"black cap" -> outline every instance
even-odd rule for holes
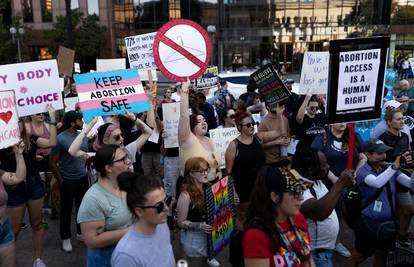
[[[65,112],[63,119],[63,123],[66,129],[67,128],[71,126],[69,125],[73,122],[76,122],[77,119],[82,119],[83,116],[82,113],[81,113],[77,111],[70,111],[66,113]]]
[[[374,138],[372,138],[363,143],[363,151],[366,152],[381,152],[379,153],[385,152],[391,149],[392,149],[392,147],[385,145],[381,140]]]

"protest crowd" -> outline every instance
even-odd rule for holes
[[[358,266],[373,255],[373,266],[385,266],[389,254],[398,249],[414,255],[413,236],[409,229],[414,210],[411,192],[413,185],[414,86],[407,80],[394,81],[391,87],[384,87],[383,117],[374,124],[364,138],[347,123],[327,123],[326,118],[328,97],[310,90],[298,94],[292,91],[292,83],[281,73],[274,72],[287,97],[273,104],[263,96],[260,84],[270,72],[266,69],[246,85],[246,91],[237,98],[229,91],[227,82],[216,77],[214,94],[210,98],[209,90],[188,79],[157,93],[155,81],[140,81],[135,70],[129,69],[125,73],[100,76],[100,72],[75,75],[74,79],[66,77],[62,98],[52,98],[67,103],[59,109],[47,95],[14,103],[14,98],[0,96],[0,119],[7,123],[15,120],[17,129],[8,131],[0,130],[0,256],[0,267],[16,267],[16,243],[23,228],[31,228],[34,267],[46,266],[48,251],[44,250],[44,215],[58,220],[62,253],[71,253],[74,238],[84,243],[87,256],[85,265],[90,267],[177,266],[221,266],[216,256],[225,247],[229,248],[229,262],[233,267],[334,266],[333,254],[339,254],[343,266]],[[346,247],[343,242],[345,229],[354,235],[354,247]],[[174,255],[171,236],[177,233],[182,255]],[[42,104],[43,112],[31,113],[24,106]],[[125,94],[136,93],[138,87],[142,91],[139,97],[121,98]],[[70,111],[66,99],[80,98]],[[81,96],[89,93],[91,83],[95,91],[86,102]],[[19,118],[10,117],[12,107],[19,112]],[[70,234],[76,221],[76,237]],[[133,111],[138,104],[142,112]],[[18,139],[10,145],[5,141]]]

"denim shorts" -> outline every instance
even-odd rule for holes
[[[317,249],[313,251],[312,252],[312,257],[317,267],[333,267],[333,259],[332,261],[333,254],[333,250],[327,249]]]
[[[45,191],[43,181],[41,180],[39,175],[33,177],[29,177],[24,181],[20,183],[15,186],[11,186],[5,187],[8,195],[8,201],[7,206],[11,208],[20,206],[24,204],[30,200],[37,200],[43,198],[45,195]]]
[[[198,230],[181,230],[180,235],[180,241],[186,256],[191,257],[207,257],[208,249],[207,239],[207,235],[204,231]]]
[[[111,245],[111,246],[100,248],[90,249],[89,247],[87,250],[87,267],[111,267],[111,260],[112,254],[116,246],[117,245]]]
[[[6,247],[9,246],[14,243],[14,236],[11,225],[8,219],[7,219],[4,221],[6,222],[0,223],[0,248]]]

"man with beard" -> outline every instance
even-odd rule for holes
[[[290,143],[288,119],[284,115],[285,105],[281,103],[277,103],[277,107],[272,107],[266,106],[267,110],[269,111],[258,127],[258,132],[277,131],[280,135],[276,139],[262,144],[266,155],[266,164],[276,167],[281,163],[280,161],[287,157],[287,153],[282,153]]]
[[[337,238],[339,231],[339,222],[335,209],[336,205],[345,187],[351,187],[355,182],[354,176],[352,172],[348,170],[343,171],[336,182],[329,191],[322,181],[326,179],[329,171],[329,167],[326,157],[322,152],[312,148],[306,147],[297,150],[292,159],[292,169],[297,171],[299,175],[313,183],[311,187],[304,192],[300,211],[307,219],[309,226],[309,231],[311,239],[312,257],[317,266],[333,266],[332,258],[336,243]]]
[[[88,188],[87,170],[84,163],[78,159],[70,155],[68,152],[70,146],[79,134],[78,130],[81,130],[83,125],[82,114],[75,111],[68,111],[63,118],[63,130],[57,137],[57,144],[53,149],[51,155],[51,169],[54,175],[60,184],[60,193],[61,197],[60,206],[60,236],[62,240],[62,248],[64,252],[72,252],[71,237],[71,219],[73,202],[75,201],[76,215],[83,197]],[[85,137],[81,146],[81,150],[87,152],[88,147],[87,142],[87,138]],[[81,240],[81,232],[79,224],[77,226],[77,238]]]

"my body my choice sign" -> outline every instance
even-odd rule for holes
[[[330,70],[327,103],[327,123],[353,122],[357,121],[377,119],[381,116],[384,77],[387,58],[387,51],[390,39],[389,37],[375,37],[371,38],[361,38],[355,39],[335,40],[330,42],[330,62],[329,66]]]
[[[117,114],[122,114],[127,112],[134,112],[138,113],[149,110],[150,105],[136,70],[132,69],[121,70],[106,72],[95,72],[78,75],[74,75],[78,94],[80,110],[82,110],[85,122],[90,122],[94,116]]]

